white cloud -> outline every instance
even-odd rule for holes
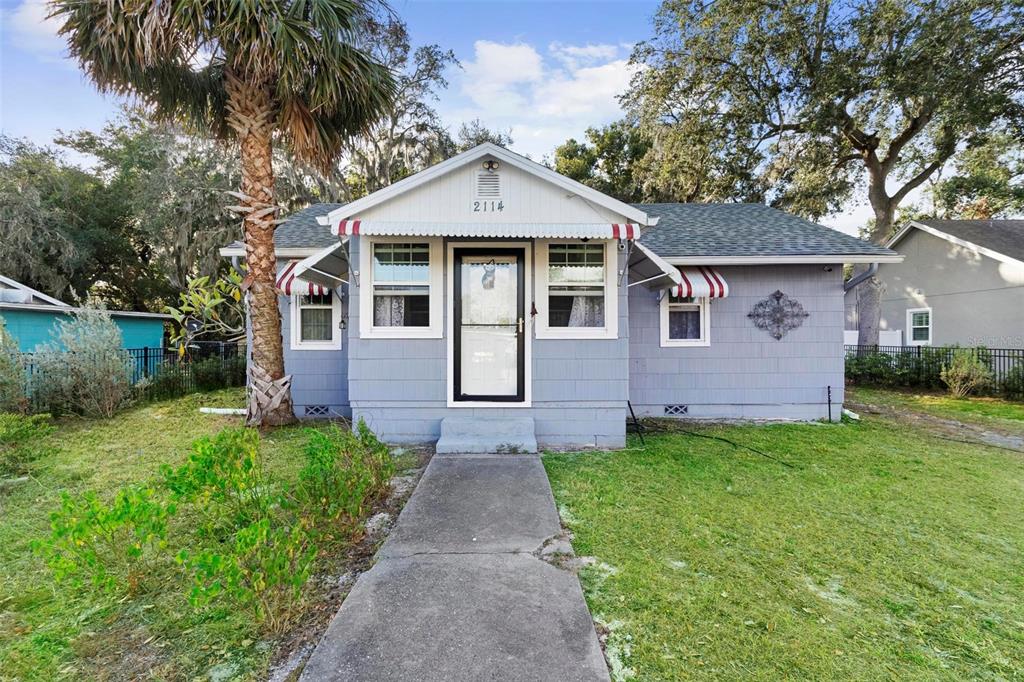
[[[484,40],[475,41],[473,59],[465,62],[463,72],[453,76],[464,101],[450,107],[446,117],[454,125],[467,119],[478,118],[490,127],[505,130],[511,128],[516,150],[539,160],[568,138],[581,135],[587,127],[604,125],[622,114],[618,99],[628,86],[633,67],[628,64],[629,45],[594,44],[578,45],[551,43],[544,54],[531,45],[521,43],[505,44]]]
[[[21,4],[4,16],[5,32],[10,32],[10,40],[18,47],[35,53],[41,56],[60,59],[66,55],[66,43],[58,34],[60,23],[57,19],[47,18],[50,11],[46,0],[24,0]]]
[[[574,69],[587,65],[613,60],[618,56],[619,49],[618,45],[604,44],[589,44],[580,46],[563,44],[558,42],[554,42],[549,45],[548,50],[551,55],[563,63],[567,68]]]

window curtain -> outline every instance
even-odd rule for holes
[[[571,303],[568,327],[604,327],[604,304],[603,296],[574,296]]]
[[[377,295],[374,299],[374,326],[379,327],[405,326],[405,316],[406,300],[404,296],[391,296]]]
[[[669,317],[669,323],[670,329],[669,338],[674,339],[698,339],[701,337],[700,326],[700,310],[683,310],[681,311],[671,311]]]

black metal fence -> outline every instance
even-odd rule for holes
[[[939,389],[946,388],[941,376],[943,368],[951,363],[954,353],[969,352],[983,362],[991,372],[991,381],[985,391],[1016,400],[1024,399],[1024,349],[1008,349],[915,346],[882,346],[846,345],[846,377],[852,384]]]
[[[184,353],[175,348],[150,347],[114,350],[99,358],[90,358],[96,364],[107,362],[119,372],[128,364],[132,383],[140,388],[142,398],[161,399],[181,396],[190,393],[246,384],[246,353],[244,344],[225,342],[194,342],[187,347]],[[56,363],[32,353],[22,354],[26,378],[25,395],[32,408],[45,409],[45,405],[37,405],[38,390],[45,368],[61,367],[60,360],[70,361],[65,354],[58,354]]]

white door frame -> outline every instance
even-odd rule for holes
[[[498,407],[514,409],[528,407],[532,407],[532,357],[533,319],[529,312],[533,303],[532,291],[533,287],[532,250],[530,242],[517,241],[513,242],[501,241],[449,241],[446,247],[445,297],[446,329],[446,380],[447,407],[454,408]],[[524,253],[524,299],[526,310],[524,336],[525,334],[524,364],[524,402],[466,401],[454,401],[454,252],[455,248],[470,248],[521,249]]]

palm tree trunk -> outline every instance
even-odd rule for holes
[[[242,177],[241,184],[241,204],[245,209],[243,222],[248,272],[248,308],[252,334],[249,396],[247,410],[247,423],[258,426],[273,426],[291,423],[296,420],[290,394],[290,377],[286,377],[284,368],[281,321],[277,292],[275,288],[276,260],[273,236],[276,225],[277,210],[274,200],[274,178],[272,162],[273,103],[268,89],[246,84],[228,75],[229,123],[239,138]]]

